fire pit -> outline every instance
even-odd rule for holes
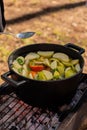
[[[5,92],[3,92],[3,96],[0,97],[0,130],[49,130],[55,130],[60,129],[62,125],[64,120],[71,114],[72,116],[73,112],[77,111],[79,107],[85,98],[85,97],[87,93],[87,75],[85,74],[83,74],[82,77],[80,84],[79,83],[78,88],[75,95],[74,96],[68,103],[61,106],[50,108],[46,109],[33,106],[27,104],[20,100],[15,94],[10,92],[10,95],[8,89],[8,95],[5,95]],[[69,117],[72,118],[72,117],[73,116]],[[68,120],[67,120],[68,122],[70,121]]]

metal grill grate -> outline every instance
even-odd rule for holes
[[[12,94],[8,95],[2,96],[0,100],[0,130],[48,130],[46,129],[52,130],[56,129],[60,123],[59,121],[58,114],[54,112],[48,110],[44,110],[40,108],[30,106],[19,100],[13,92]]]

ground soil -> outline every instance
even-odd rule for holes
[[[5,16],[7,25],[6,26],[5,31],[9,31],[15,33],[21,32],[24,31],[34,31],[37,33],[31,38],[30,38],[23,40],[17,39],[10,36],[0,35],[0,75],[7,71],[8,71],[8,66],[7,61],[8,57],[13,50],[22,46],[29,44],[44,42],[52,43],[57,44],[61,44],[63,45],[69,42],[70,42],[79,46],[85,49],[85,53],[83,55],[85,61],[84,70],[83,70],[86,74],[87,70],[87,6],[86,1],[82,0],[47,0],[20,0],[4,0],[5,10]],[[4,82],[1,79],[0,78],[0,83]]]

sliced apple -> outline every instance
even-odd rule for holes
[[[65,74],[65,78],[68,78],[76,74],[76,72],[71,69],[73,68],[69,67],[67,69],[66,67]]]
[[[51,57],[53,55],[54,51],[39,51],[37,52],[40,56],[47,57]]]
[[[29,60],[38,59],[40,57],[37,53],[31,52],[27,55],[26,54],[25,60]]]
[[[70,60],[68,55],[64,53],[55,53],[53,56],[53,58],[56,58],[62,61],[69,62],[69,60]]]
[[[51,72],[47,70],[44,70],[42,71],[45,76],[47,80],[49,80],[53,79],[53,76]]]

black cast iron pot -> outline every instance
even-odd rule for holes
[[[52,105],[57,104],[55,105],[61,104],[66,102],[66,100],[73,96],[74,93],[78,86],[78,84],[80,80],[82,73],[84,64],[84,60],[82,56],[81,55],[85,50],[82,48],[73,44],[69,43],[63,46],[62,45],[47,43],[41,43],[37,44],[34,44],[22,47],[16,50],[9,56],[8,60],[9,70],[11,71],[4,73],[6,74],[1,75],[2,79],[4,79],[7,84],[8,82],[9,87],[10,85],[12,90],[12,87],[18,97],[22,99],[24,102],[28,103],[32,103],[35,105]],[[71,58],[75,59],[79,59],[81,68],[81,71],[79,72],[75,75],[69,78],[61,80],[49,81],[40,81],[26,78],[22,76],[21,76],[12,70],[11,66],[13,61],[19,56],[24,56],[28,54],[30,52],[36,52],[39,50],[44,50],[58,52],[62,52],[68,54]]]

